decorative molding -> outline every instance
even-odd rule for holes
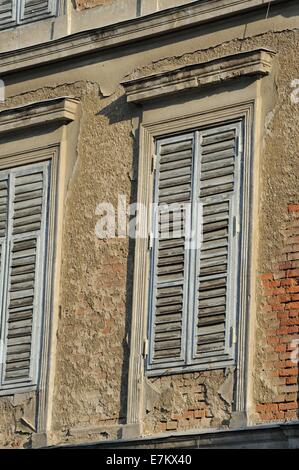
[[[207,429],[201,430],[197,429],[193,429],[189,431],[170,433],[162,433],[154,436],[150,436],[134,439],[130,438],[126,439],[93,442],[81,444],[72,444],[56,445],[51,448],[80,449],[111,449],[111,453],[116,449],[154,449],[155,454],[160,449],[176,449],[179,451],[182,449],[246,449],[292,449],[299,448],[299,421],[292,422],[262,425],[258,424],[254,426],[235,429]]]
[[[153,177],[151,170],[151,156],[154,150],[154,142],[156,138],[162,135],[172,134],[206,126],[212,124],[243,119],[246,131],[246,141],[244,145],[245,156],[244,161],[244,179],[246,186],[244,193],[244,205],[242,246],[246,245],[248,236],[250,215],[250,176],[252,160],[252,151],[250,145],[254,111],[254,100],[245,101],[219,109],[216,108],[190,115],[177,116],[170,120],[163,120],[141,125],[139,170],[138,181],[138,202],[148,207],[152,197]],[[135,250],[135,263],[133,297],[131,348],[129,372],[127,424],[143,423],[144,408],[144,383],[145,377],[143,351],[143,342],[147,332],[148,306],[149,256],[147,240],[137,238]],[[244,257],[240,273],[244,285],[240,292],[239,337],[239,343],[241,348],[245,347],[246,336],[245,326],[247,322],[247,314],[248,284],[246,280],[248,265],[248,258]],[[240,368],[240,362],[244,360],[245,350],[241,355],[237,354],[237,365],[240,369],[237,374],[236,411],[244,411],[246,407],[246,368],[244,363]],[[147,219],[143,224],[148,228],[151,223],[151,214],[147,213]],[[199,370],[199,366],[194,366],[193,371]]]
[[[237,15],[241,15],[264,7],[266,13],[268,4],[285,3],[289,0],[200,0],[189,4],[172,8],[112,25],[77,33],[40,44],[0,54],[0,74],[2,75],[59,61],[76,57],[80,55],[101,51],[122,45],[132,43],[156,36],[174,32],[208,23],[213,23],[217,20]]]
[[[50,100],[31,103],[26,105],[0,111],[0,135],[6,132],[14,131],[34,126],[51,124],[55,123],[66,124],[72,121],[76,118],[77,109],[79,101],[69,97],[61,97]]]
[[[128,102],[141,103],[156,98],[160,98],[167,95],[197,88],[200,89],[205,86],[216,84],[223,81],[230,80],[235,78],[253,76],[258,78],[267,75],[271,72],[272,62],[275,52],[265,49],[258,49],[251,51],[227,56],[202,63],[194,64],[168,71],[132,80],[122,82],[126,92]]]

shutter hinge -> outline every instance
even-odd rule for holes
[[[148,355],[149,343],[148,339],[144,339],[143,346],[143,356],[146,357]]]
[[[154,154],[152,156],[152,172],[155,172],[157,167],[157,156],[158,155]]]
[[[239,219],[235,216],[234,215],[233,222],[233,233],[234,237],[235,235],[240,233],[240,226]]]
[[[150,251],[153,247],[153,234],[151,231],[148,236],[148,248]]]

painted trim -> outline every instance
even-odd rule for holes
[[[164,72],[128,81],[124,81],[120,84],[125,88],[128,102],[136,103],[140,103],[157,98],[161,98],[178,92],[196,89],[201,89],[202,87],[237,78],[252,76],[259,78],[270,74],[272,66],[272,62],[275,52],[265,49],[260,48],[252,51],[226,56],[206,62],[182,67],[168,72]]]
[[[153,177],[150,164],[156,138],[190,130],[206,126],[232,122],[242,119],[246,129],[250,129],[246,144],[248,153],[245,161],[247,168],[245,181],[249,182],[251,159],[250,140],[251,142],[251,129],[253,125],[253,117],[254,101],[250,100],[235,105],[231,105],[220,109],[213,109],[200,113],[178,117],[168,120],[146,124],[141,124],[140,133],[140,151],[137,201],[149,208],[149,203],[152,199]],[[128,399],[127,422],[131,424],[142,423],[143,412],[145,369],[145,359],[143,355],[143,341],[147,334],[149,277],[150,269],[150,253],[146,241],[137,238],[136,243],[134,277],[132,321],[131,352],[129,370]],[[245,284],[240,293],[240,311],[239,334],[243,336],[246,332],[247,315],[248,311],[247,307],[248,293],[247,277],[248,261],[245,255],[244,266],[241,270],[242,280]],[[240,362],[244,360],[245,351],[241,359],[237,357],[237,380],[240,384],[237,389],[236,411],[244,411],[246,404],[246,392],[245,381],[246,363],[240,367]],[[246,215],[242,233],[247,234],[249,229],[247,225],[250,217],[248,211],[250,211],[249,202],[247,198],[245,203]],[[149,213],[145,225],[151,228],[151,217]],[[197,364],[193,367],[188,367],[188,371],[201,369]],[[246,344],[245,338],[239,337],[240,345]],[[250,194],[250,185],[245,191],[246,197]],[[227,366],[223,362],[223,367]]]

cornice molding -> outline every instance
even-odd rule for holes
[[[4,75],[54,62],[76,57],[80,55],[104,50],[142,40],[151,37],[177,31],[182,29],[216,21],[234,15],[241,15],[260,8],[266,8],[270,1],[271,5],[289,0],[199,0],[189,4],[161,11],[142,17],[136,18],[119,23],[70,35],[62,38],[37,45],[0,54],[0,75]]]
[[[73,98],[67,97],[62,97],[44,101],[31,103],[27,105],[6,109],[0,112],[0,134],[30,127],[55,123],[67,124],[75,119],[78,107],[79,101]]]
[[[271,72],[272,62],[275,52],[265,49],[258,49],[252,51],[226,56],[203,63],[198,63],[179,68],[169,71],[151,75],[133,80],[125,81],[121,83],[125,89],[128,102],[138,103],[142,103],[149,100],[184,91],[194,89],[199,89],[206,86],[241,77],[254,76],[258,78],[267,75]]]

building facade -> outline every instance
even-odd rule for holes
[[[299,317],[299,6],[297,0],[0,0],[0,288],[1,292],[0,339],[0,447],[92,446],[99,447],[299,447],[298,385]]]

